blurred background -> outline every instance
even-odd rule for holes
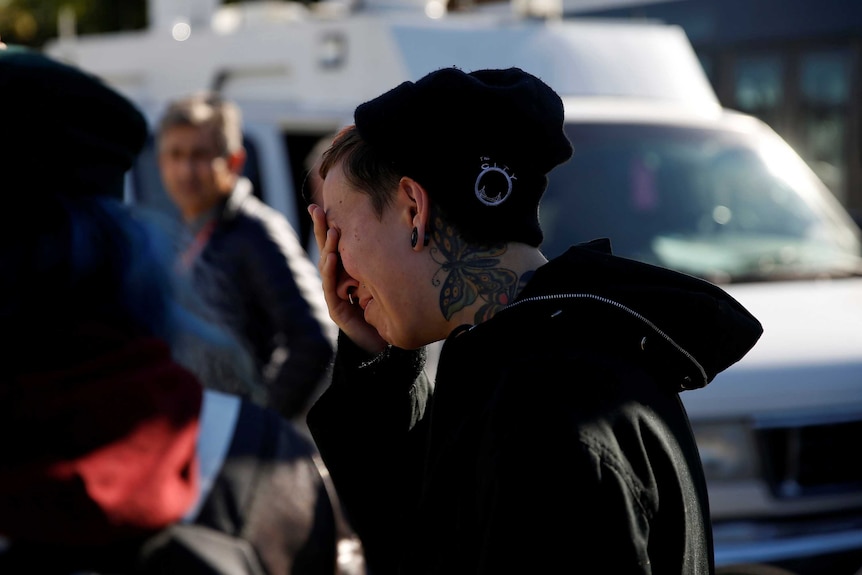
[[[681,26],[694,47],[702,65],[722,104],[751,114],[765,121],[792,145],[854,216],[862,214],[862,17],[862,2],[855,0],[563,0],[563,15],[584,18],[654,19]],[[149,19],[147,0],[0,0],[0,40],[37,47],[58,36],[81,35],[146,29]],[[475,3],[493,3],[493,0],[450,0],[449,10],[465,10]],[[238,0],[226,0],[221,4],[234,4]],[[176,0],[176,5],[189,4],[183,0]]]
[[[0,40],[42,50],[97,74],[140,105],[152,127],[167,100],[196,90],[215,89],[242,106],[248,161],[245,168],[256,195],[288,217],[315,258],[301,187],[311,158],[351,116],[356,105],[407,79],[415,79],[438,67],[456,65],[464,69],[519,66],[543,78],[564,97],[567,132],[575,147],[574,160],[553,172],[541,208],[545,252],[550,258],[577,242],[610,236],[616,254],[671,268],[718,283],[760,318],[766,332],[752,352],[701,390],[683,392],[707,475],[718,565],[722,575],[862,575],[862,462],[858,446],[862,431],[862,131],[862,0],[253,0],[0,0]],[[171,226],[177,215],[162,189],[152,139],[128,176],[126,199],[134,208]],[[433,374],[434,349],[431,345],[429,368]]]

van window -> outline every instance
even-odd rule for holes
[[[313,157],[319,156],[328,146],[334,136],[334,132],[304,132],[294,133],[286,132],[283,134],[284,148],[288,151],[286,160],[289,164],[291,173],[293,177],[292,186],[294,193],[293,199],[298,217],[295,227],[304,248],[308,250],[313,249],[313,234],[311,219],[307,212],[307,204],[302,192],[310,164],[313,163]]]

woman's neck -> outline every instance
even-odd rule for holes
[[[452,326],[467,324],[475,325],[488,320],[516,299],[536,269],[548,261],[536,247],[514,242],[489,246],[475,246],[465,243],[458,252],[459,258],[442,259],[443,251],[438,249],[433,258],[440,266],[435,276],[439,280],[440,298],[440,310]]]

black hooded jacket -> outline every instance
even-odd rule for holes
[[[308,422],[359,535],[363,538],[370,568],[376,574],[606,573],[703,574],[715,572],[706,485],[696,444],[678,392],[703,386],[750,350],[763,331],[759,322],[721,288],[695,278],[611,255],[606,240],[575,247],[538,270],[516,301],[485,323],[456,330],[445,341],[433,387],[421,372],[422,354],[393,348],[378,357],[367,358],[341,334],[332,385],[312,409]]]

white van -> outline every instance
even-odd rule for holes
[[[753,118],[722,110],[682,29],[657,23],[558,19],[552,2],[526,1],[480,5],[481,9],[447,14],[437,0],[365,0],[362,7],[326,0],[308,6],[294,2],[249,2],[218,6],[216,0],[151,0],[152,27],[142,32],[59,39],[46,50],[98,74],[134,100],[153,121],[168,99],[201,89],[217,89],[243,107],[249,156],[248,169],[260,197],[287,215],[306,240],[310,229],[299,187],[305,172],[305,157],[318,140],[351,121],[354,106],[402,82],[451,64],[466,69],[519,66],[541,77],[563,95],[574,159],[554,172],[540,211],[547,238],[543,248],[552,257],[570,243],[609,236],[617,253],[701,276],[722,285],[762,321],[766,333],[751,353],[702,390],[681,394],[692,420],[707,473],[716,543],[716,563],[727,575],[749,563],[779,565],[801,574],[854,573],[862,564],[862,464],[854,443],[862,434],[862,290],[859,231],[825,187],[779,136]],[[140,208],[171,214],[150,149],[143,154],[129,180],[129,200]]]
[[[765,563],[806,575],[854,575],[862,566],[862,462],[857,445],[862,435],[862,247],[859,229],[829,191],[785,141],[758,119],[725,110],[692,112],[655,104],[611,99],[566,99],[566,129],[576,151],[571,161],[553,172],[540,208],[546,255],[555,256],[571,244],[608,235],[616,254],[685,272],[719,284],[761,320],[765,334],[748,354],[703,389],[680,394],[692,422],[706,474],[716,545],[716,563],[726,574],[759,572],[733,570],[742,564]]]

